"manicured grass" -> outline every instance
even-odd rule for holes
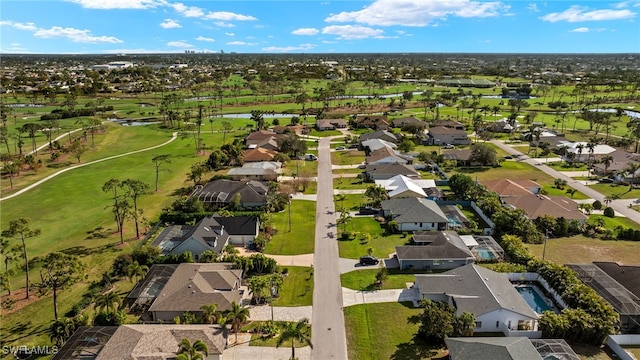
[[[589,187],[597,191],[606,197],[607,196],[620,196],[620,199],[636,199],[640,198],[640,188],[635,188],[630,191],[629,186],[620,184],[595,184],[593,185],[589,185]]]
[[[323,131],[313,130],[307,135],[319,137],[342,136],[342,134],[340,131],[336,130],[327,130]]]
[[[546,253],[545,258],[552,261],[562,264],[583,263],[589,263],[595,261],[615,261],[628,264],[637,264],[640,257],[640,243],[629,241],[605,240],[590,238],[581,235],[577,235],[566,238],[551,238],[547,243]],[[527,248],[536,256],[541,257],[543,252],[544,244],[526,244]]]
[[[367,249],[373,248],[373,255],[382,258],[387,258],[391,253],[395,252],[395,246],[405,244],[409,241],[409,237],[398,234],[383,236],[384,231],[379,223],[370,216],[364,216],[360,217],[354,217],[347,225],[347,231],[354,231],[371,235],[371,240],[365,243],[359,239],[349,240],[338,240],[338,245],[340,257],[354,259],[358,259],[362,256],[367,254]],[[341,232],[344,226],[339,226]]]
[[[376,275],[379,271],[379,269],[368,269],[364,270],[359,270],[341,274],[341,282],[342,286],[350,289],[364,291],[370,291],[375,289],[374,284],[376,280]],[[407,283],[413,283],[415,279],[415,274],[427,273],[427,270],[420,270],[410,271],[395,269],[388,269],[388,278],[382,285],[381,289],[403,289],[407,287]]]
[[[317,161],[293,160],[284,163],[282,175],[289,176],[298,176],[313,177],[317,176],[318,171],[317,168]],[[311,153],[317,155],[317,151],[309,151],[306,153]]]
[[[314,201],[298,200],[293,200],[291,203],[291,211],[287,208],[279,213],[273,215],[273,225],[277,232],[268,243],[264,251],[265,254],[280,255],[293,255],[313,253],[314,249],[315,231],[315,217],[316,213]],[[289,213],[291,216],[291,231],[289,231]]]
[[[380,360],[384,359],[409,360],[443,358],[447,351],[441,346],[431,346],[416,338],[415,336],[419,327],[419,322],[417,318],[422,312],[422,308],[413,308],[411,303],[380,303],[376,304],[366,304],[347,307],[344,311],[347,338],[348,358],[352,360]]]
[[[580,163],[571,163],[567,164],[566,162],[562,161],[555,161],[557,162],[553,162],[545,163],[545,165],[559,171],[587,171],[588,169],[586,164]]]
[[[313,268],[307,267],[287,266],[289,271],[285,278],[283,287],[280,290],[279,297],[273,301],[273,306],[308,306],[312,305],[313,290],[314,286],[313,279]]]
[[[571,196],[566,193],[566,191],[573,187],[567,186],[565,186],[565,188],[561,190],[552,185],[546,185],[542,188],[547,192],[547,195],[552,196],[564,196],[568,197],[572,199],[585,199],[589,198],[589,197],[580,192],[577,191]]]
[[[346,200],[342,201],[338,201],[335,196],[334,198],[335,206],[338,213],[342,207],[348,210],[353,211],[357,211],[361,205],[367,204],[368,200],[364,195],[358,194],[344,194]]]
[[[264,337],[259,334],[252,334],[249,346],[272,347],[276,347],[277,339],[277,335],[272,337]],[[259,321],[252,321],[252,322],[242,327],[241,331],[244,332],[252,331],[254,329],[259,325],[267,322]],[[302,343],[296,339],[294,342],[296,350],[307,345],[306,343]],[[291,341],[289,340],[280,347],[284,348],[291,349]],[[279,321],[275,321],[276,326],[281,326],[287,322]],[[309,338],[311,335],[311,329],[309,329]]]
[[[638,224],[628,218],[624,217],[616,217],[612,218],[601,215],[593,214],[589,216],[588,222],[593,222],[595,218],[600,218],[604,219],[605,223],[605,227],[608,229],[614,229],[618,226],[621,226],[625,228],[637,228]],[[639,253],[640,256],[640,250]]]
[[[370,186],[375,186],[375,183],[369,183],[365,182],[361,179],[356,177],[356,178],[351,177],[347,178],[334,178],[333,185],[334,189],[365,189]]]
[[[468,175],[475,179],[477,178],[480,182],[487,180],[512,179],[513,180],[533,180],[539,183],[545,182],[549,182],[552,184],[554,179],[550,176],[533,166],[523,162],[519,162],[505,161],[498,167],[470,168],[456,168],[448,175],[452,175],[455,173],[463,173]]]
[[[333,165],[351,165],[360,164],[365,161],[365,155],[363,151],[355,150],[349,150],[347,151],[339,151],[331,153],[331,161]]]
[[[361,174],[363,171],[363,169],[355,168],[349,168],[345,169],[334,169],[333,168],[332,173],[337,175],[346,174]]]

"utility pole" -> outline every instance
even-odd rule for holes
[[[273,279],[270,279],[270,298],[271,316],[271,320],[273,323],[274,319],[273,304]]]
[[[545,236],[543,250],[542,259],[544,262],[546,253],[546,248],[549,236],[549,232],[546,228],[545,231]]]
[[[291,195],[289,195],[288,200],[288,223],[289,227],[288,228],[288,232],[291,232],[292,228],[291,217],[291,207],[292,203],[291,199]]]

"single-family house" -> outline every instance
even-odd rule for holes
[[[370,128],[376,130],[389,130],[390,126],[386,115],[372,115],[366,114],[368,115],[359,115],[353,122],[354,127],[359,128]]]
[[[452,269],[469,264],[474,262],[475,257],[458,234],[454,231],[441,231],[437,232],[429,231],[418,234],[414,233],[414,237],[411,245],[399,246],[395,246],[396,256],[399,263],[400,269],[410,269],[445,270]]]
[[[411,166],[405,164],[395,163],[383,163],[381,164],[374,164],[366,165],[364,171],[364,177],[368,180],[372,180],[372,181],[384,179],[388,179],[398,175],[402,175],[411,178],[419,179],[420,175],[417,170]]]
[[[388,147],[383,147],[373,151],[371,151],[365,159],[366,164],[370,165],[389,164],[393,163],[402,164],[410,164],[413,162],[413,158],[409,156],[403,155],[397,151]]]
[[[427,124],[425,121],[420,120],[413,116],[399,118],[392,120],[392,126],[396,128],[400,128],[404,130],[411,129],[419,129],[420,131],[425,129]]]
[[[339,118],[335,119],[317,119],[315,125],[317,129],[321,131],[326,130],[333,130],[342,128],[346,128],[348,125],[347,121],[344,119]]]
[[[244,151],[242,157],[242,161],[246,163],[251,162],[257,162],[272,161],[278,153],[277,151],[271,150],[264,148],[255,148],[249,149]]]
[[[500,133],[512,133],[519,130],[521,128],[521,124],[516,120],[512,124],[509,119],[505,118],[490,123],[486,126],[486,130],[493,132]]]
[[[460,122],[452,120],[438,120],[440,121],[436,121],[431,124],[432,127],[436,127],[440,126],[449,128],[457,130],[466,130],[466,125]]]
[[[598,161],[604,157],[609,155],[617,151],[614,147],[604,144],[597,144],[591,149],[587,146],[588,142],[565,142],[558,145],[558,147],[564,148],[565,154],[563,159],[568,161],[577,162]]]
[[[525,195],[538,194],[542,188],[542,186],[533,180],[522,180],[501,179],[497,180],[486,180],[481,182],[487,189],[496,193],[501,197],[509,197]]]
[[[509,280],[506,274],[493,271],[474,264],[469,264],[461,267],[437,274],[420,274],[415,276],[414,286],[422,299],[447,303],[454,307],[458,316],[465,311],[474,314],[476,321],[474,332],[501,332],[508,336],[516,336],[521,335],[539,337],[538,326],[539,315],[528,305]]]
[[[362,143],[368,140],[375,139],[383,140],[387,142],[394,143],[398,143],[399,139],[396,135],[386,130],[376,130],[378,131],[368,132],[363,134],[359,136],[360,143],[364,146]]]
[[[568,220],[576,220],[581,223],[585,223],[588,217],[580,211],[576,202],[565,196],[550,196],[539,194],[530,194],[526,195],[501,197],[501,200],[510,207],[523,210],[530,219],[534,220],[539,217],[547,215],[556,218],[562,217]]]
[[[381,206],[384,217],[391,217],[392,220],[398,222],[398,231],[435,230],[445,230],[449,221],[444,213],[434,201],[422,198],[417,198],[413,197],[409,198],[392,199],[382,201]]]
[[[472,151],[471,149],[453,149],[451,150],[447,150],[442,153],[442,159],[448,161],[455,161],[456,166],[466,166],[479,165],[479,163],[471,161]]]
[[[269,188],[267,184],[263,182],[252,180],[246,182],[223,179],[218,179],[203,185],[196,185],[191,195],[197,198],[205,204],[205,206],[218,207],[227,206],[237,200],[240,207],[251,208],[262,207],[266,205],[266,199]]]
[[[397,149],[397,145],[394,143],[385,140],[377,139],[368,139],[370,140],[366,140],[361,143],[361,147],[368,153],[383,148]]]
[[[270,138],[260,141],[256,143],[251,146],[251,149],[266,149],[271,151],[276,152],[280,151],[280,146],[276,137],[270,137]]]
[[[273,161],[262,161],[258,162],[245,162],[241,168],[232,168],[227,172],[227,176],[231,176],[232,180],[243,181],[253,180],[264,181],[276,181],[281,172],[282,163]]]
[[[516,336],[513,337],[475,337],[453,338],[446,338],[445,343],[449,352],[449,360],[456,360],[483,359],[500,360],[550,360],[554,359],[573,360],[581,359],[563,339],[530,339],[526,337]]]
[[[53,357],[54,360],[79,360],[84,359],[107,360],[117,359],[124,360],[138,360],[145,359],[168,360],[175,359],[180,349],[180,343],[184,338],[193,343],[199,340],[207,346],[207,355],[201,359],[206,360],[221,360],[228,343],[228,332],[225,326],[217,325],[191,324],[125,324],[118,326],[82,326],[78,328],[57,352]]]
[[[595,174],[607,176],[614,174],[620,174],[625,172],[628,167],[630,163],[640,163],[640,154],[630,153],[623,149],[617,149],[607,156],[611,156],[611,160],[606,165],[603,161],[593,164],[592,167]],[[618,180],[622,180],[624,176],[620,176]]]
[[[398,198],[413,197],[426,198],[427,196],[425,189],[433,188],[436,186],[434,180],[430,179],[412,179],[402,175],[398,175],[388,179],[375,180],[376,185],[384,188],[388,193],[389,198]]]
[[[273,131],[267,130],[261,130],[255,131],[250,133],[245,139],[245,146],[248,148],[255,148],[258,144],[262,143],[266,140],[273,138],[276,140],[286,135],[277,133]]]
[[[581,281],[593,289],[606,301],[612,306],[619,316],[619,322],[617,326],[622,334],[640,334],[640,265],[624,265],[613,262],[595,262],[590,264],[569,264],[567,266],[576,272]]]
[[[242,276],[242,270],[233,268],[233,263],[182,263],[180,264],[154,264],[149,270],[144,279],[137,284],[127,296],[128,300],[141,307],[146,308],[153,321],[172,321],[176,316],[181,316],[186,312],[190,312],[197,316],[202,316],[202,305],[218,304],[218,311],[226,311],[231,309],[232,301],[241,305],[246,294],[245,288],[241,288]]]
[[[426,141],[427,145],[443,145],[447,144],[456,145],[467,145],[471,144],[471,140],[468,137],[467,133],[463,130],[458,130],[449,128],[442,126],[437,126],[435,127],[431,127],[428,132]]]

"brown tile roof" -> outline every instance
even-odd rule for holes
[[[461,135],[466,135],[466,132],[463,130],[458,130],[449,128],[442,126],[434,126],[436,127],[432,127],[429,129],[429,133],[436,135],[446,134]]]
[[[241,299],[241,293],[236,289],[240,286],[242,271],[238,269],[229,269],[229,264],[214,264],[184,263],[178,266],[162,289],[149,309],[150,312],[171,312],[175,311],[184,312],[188,311],[199,312],[201,306],[214,303],[218,304],[218,311],[230,310],[232,301],[239,303]]]
[[[246,162],[250,162],[269,161],[273,160],[273,159],[277,153],[276,151],[264,148],[255,148],[257,149],[244,150],[242,161]]]
[[[531,180],[520,180],[502,179],[497,180],[491,180],[483,181],[482,184],[486,186],[488,190],[495,192],[500,196],[511,196],[526,195],[530,195],[533,193],[528,188],[541,188],[541,185]]]
[[[247,141],[261,141],[275,136],[279,134],[272,131],[266,130],[261,130],[259,131],[252,132],[244,139]]]
[[[502,200],[516,208],[523,209],[530,219],[535,219],[542,216],[547,215],[551,216],[555,218],[563,217],[568,220],[574,219],[583,221],[588,218],[578,208],[578,204],[569,198],[562,196],[551,196],[530,194],[526,195],[511,197],[506,197]]]
[[[226,328],[216,325],[181,325],[171,324],[155,325],[129,324],[120,326],[95,358],[99,360],[105,359],[109,360],[116,359],[122,360],[161,359],[174,359],[179,348],[179,342],[183,339],[187,339],[192,343],[199,339],[207,345],[209,354],[216,355],[221,355],[226,348],[227,338]]]
[[[406,160],[398,156],[391,148],[387,147],[382,147],[382,148],[372,151],[366,158],[367,163],[372,163],[382,159],[390,156],[398,158],[398,162],[401,163],[406,163]]]
[[[470,149],[454,149],[452,150],[444,151],[442,155],[444,160],[468,161],[469,161],[472,154],[472,150]]]

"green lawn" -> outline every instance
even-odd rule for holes
[[[259,334],[256,333],[252,335],[249,346],[274,347],[276,347],[277,340],[277,336],[269,337],[263,337]],[[252,321],[241,328],[241,332],[252,332],[260,325],[267,322],[261,321]],[[306,345],[295,339],[295,348],[297,349]],[[286,343],[280,347],[291,349],[291,342],[287,341]],[[275,321],[275,326],[282,326],[287,322],[279,321]],[[309,338],[311,335],[311,329],[309,329]]]
[[[314,252],[316,203],[314,201],[298,200],[293,200],[291,203],[291,211],[287,208],[279,213],[274,214],[272,219],[274,227],[277,231],[265,248],[264,253],[275,255],[294,255],[312,253]],[[291,217],[291,231],[289,231],[289,214]]]
[[[283,287],[280,290],[280,296],[272,302],[274,306],[308,306],[312,305],[313,291],[314,286],[313,279],[313,268],[309,267],[305,267],[287,266],[289,271],[285,278]]]
[[[307,135],[319,137],[342,136],[342,134],[340,131],[336,130],[327,130],[323,131],[313,130]]]
[[[376,275],[379,271],[379,269],[368,269],[364,270],[359,270],[341,274],[341,282],[342,286],[350,289],[364,291],[370,291],[375,289],[374,284],[376,280]],[[427,270],[417,270],[411,271],[396,269],[388,269],[388,279],[382,285],[381,289],[405,289],[407,283],[413,283],[415,279],[415,274],[427,273]]]
[[[546,185],[542,187],[547,193],[547,195],[552,196],[565,196],[574,199],[585,199],[589,198],[589,197],[580,192],[577,191],[571,196],[566,193],[566,191],[573,188],[569,186],[565,186],[565,188],[561,190],[557,188],[553,185]]]
[[[571,163],[567,164],[566,162],[562,161],[557,161],[555,162],[551,162],[544,164],[547,166],[559,171],[587,171],[588,169],[586,164],[582,163]]]
[[[367,249],[373,248],[373,255],[382,258],[387,258],[391,253],[395,252],[395,246],[407,244],[409,237],[404,237],[400,234],[384,236],[383,233],[384,232],[379,223],[370,216],[364,217],[354,217],[347,225],[347,231],[354,231],[371,235],[371,240],[365,243],[359,239],[349,240],[338,240],[338,245],[340,257],[354,259],[358,259],[362,256],[367,254]],[[344,226],[339,226],[341,232]]]
[[[639,242],[611,240],[605,240],[590,238],[581,235],[577,235],[566,238],[555,238],[551,239],[547,242],[546,259],[562,264],[589,263],[595,261],[615,261],[627,264],[637,264],[640,257]],[[525,244],[534,255],[541,257],[543,252],[544,244]]]
[[[620,184],[595,184],[593,185],[589,185],[590,188],[592,188],[600,193],[605,196],[620,196],[621,199],[636,199],[640,198],[640,188],[635,188],[630,191],[629,186]]]
[[[348,358],[352,360],[385,360],[389,359],[400,360],[411,360],[443,358],[447,351],[441,346],[430,346],[415,338],[419,325],[417,317],[422,313],[422,308],[413,308],[411,303],[380,303],[376,304],[366,304],[347,307],[344,311],[347,338]]]
[[[375,186],[375,183],[367,183],[362,180],[363,179],[350,177],[348,178],[333,178],[333,185],[334,189],[365,189],[370,186]]]
[[[553,184],[553,178],[542,171],[529,164],[522,162],[505,161],[498,167],[470,168],[456,168],[448,174],[451,176],[455,173],[463,173],[468,175],[475,179],[477,178],[480,182],[487,180],[512,179],[513,180],[533,180],[541,184],[545,182]]]
[[[331,153],[331,161],[333,165],[351,165],[360,164],[365,161],[365,155],[363,151],[355,150],[349,150],[347,151],[337,151]]]
[[[366,204],[369,200],[361,194],[344,194],[345,200],[341,202],[334,197],[336,211],[340,211],[342,207],[352,211],[357,211],[361,205]]]
[[[282,175],[289,176],[295,176],[297,175],[307,177],[313,177],[317,176],[317,161],[294,160],[284,163]],[[317,151],[309,151],[306,153],[312,153],[317,155]]]

